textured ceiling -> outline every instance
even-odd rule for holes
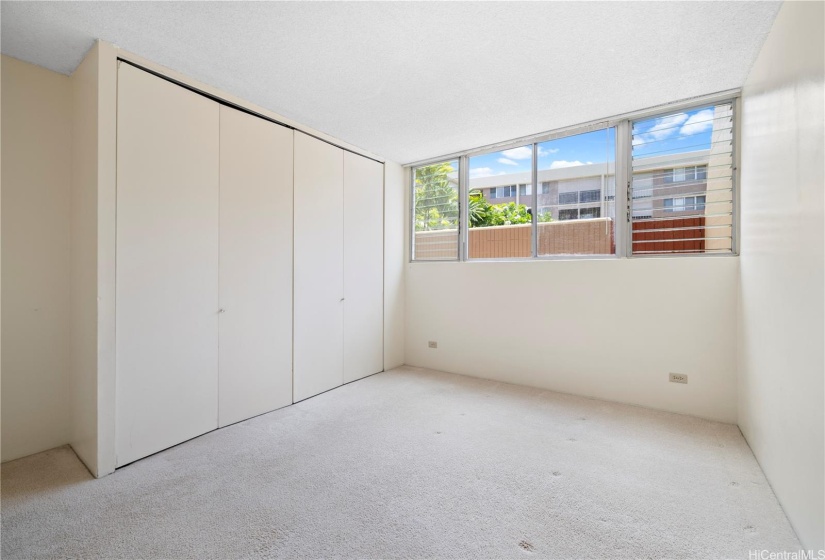
[[[779,9],[779,3],[749,2],[331,2],[2,2],[2,53],[64,73],[71,73],[96,37],[394,161],[405,163],[742,85]]]

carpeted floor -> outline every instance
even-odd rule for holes
[[[401,368],[356,382],[298,404],[208,434],[94,480],[67,446],[5,464],[2,468],[2,558],[207,558],[338,557],[379,558],[748,558],[748,550],[799,550],[799,543],[759,467],[737,427],[694,418],[414,368]]]

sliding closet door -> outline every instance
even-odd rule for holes
[[[383,370],[383,164],[346,151],[344,155],[344,291],[345,295],[344,318],[344,381],[349,382]]]
[[[343,384],[343,310],[344,304],[343,279],[343,150],[296,131],[295,135],[294,182],[294,398],[296,402]]]
[[[293,132],[289,129],[222,105],[220,109],[220,305],[221,309],[220,322],[219,425],[224,426],[292,403],[292,274]]]
[[[116,450],[118,467],[216,428],[218,389],[218,218],[219,104],[121,62],[118,74],[116,328]]]

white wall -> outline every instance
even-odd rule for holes
[[[519,262],[417,263],[407,264],[407,364],[698,416],[732,423],[736,421],[735,318],[738,266],[736,257],[687,257],[681,258],[586,260]],[[689,374],[687,386],[668,382],[668,372]],[[438,349],[428,349],[428,340],[438,341]]]
[[[2,65],[2,348],[2,460],[7,461],[68,442],[70,414],[67,400],[69,356],[70,225],[71,153],[71,91],[68,77],[3,56]]]
[[[98,441],[96,477],[114,472],[116,461],[115,447],[116,355],[116,243],[117,109],[117,49],[111,44],[99,40],[96,45],[98,62],[97,88],[98,92],[97,123],[97,317],[97,422]]]
[[[824,103],[823,76],[825,45],[823,41],[825,11],[821,2],[785,2],[743,89],[741,188],[741,298],[739,310],[739,424],[805,548],[825,549],[825,418],[823,411],[825,364],[822,345],[825,340],[825,278],[823,150]]]
[[[72,95],[72,155],[73,159],[71,221],[73,241],[72,245],[71,306],[71,367],[69,396],[71,415],[71,431],[69,440],[74,450],[92,472],[97,473],[97,389],[96,385],[97,337],[97,107],[98,100],[97,81],[98,48],[93,48],[71,77]]]
[[[70,78],[72,102],[71,278],[71,346],[70,389],[66,396],[71,416],[69,442],[77,454],[95,476],[101,476],[114,471],[114,332],[116,157],[116,54],[113,45],[98,41],[91,49]]]
[[[405,291],[404,278],[406,258],[405,244],[406,222],[404,218],[406,210],[406,201],[404,181],[404,170],[400,165],[387,161],[384,167],[385,178],[384,183],[384,369],[388,370],[405,364],[404,346],[405,342]]]

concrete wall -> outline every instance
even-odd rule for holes
[[[744,86],[741,126],[741,299],[739,309],[739,425],[806,549],[825,549],[825,418],[823,411],[825,364],[822,345],[825,338],[825,244],[825,218],[824,143],[823,139],[825,95],[823,85],[825,45],[823,41],[825,12],[822,2],[785,2]]]
[[[738,259],[734,257],[687,257],[673,258],[574,260],[510,262],[427,262],[407,264],[407,364],[699,416],[731,423],[737,421],[735,348]],[[669,372],[689,374],[689,384],[681,385],[668,382]],[[437,341],[438,349],[428,349],[428,341]]]
[[[72,165],[71,156],[71,85],[68,77],[4,56],[2,60],[2,302],[2,460],[6,461],[67,443],[69,439],[70,413],[68,399],[70,292],[70,209]]]

